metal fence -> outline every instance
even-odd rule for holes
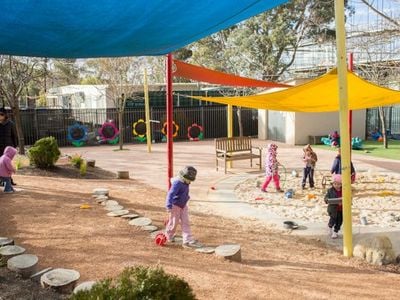
[[[387,133],[390,135],[400,136],[400,105],[398,106],[384,107],[386,126]],[[373,108],[371,109],[367,109],[366,124],[366,133],[367,135],[377,129],[381,132],[382,128],[379,116],[379,112],[378,108]]]
[[[54,136],[57,140],[60,146],[66,146],[72,143],[67,139],[68,131],[68,127],[77,123],[84,125],[88,128],[89,136],[88,145],[94,145],[98,144],[98,131],[106,120],[114,120],[117,127],[119,127],[118,120],[118,115],[116,109],[33,109],[21,111],[22,126],[26,145],[32,145],[37,140],[43,137]],[[227,108],[224,106],[202,106],[198,107],[178,107],[174,108],[174,121],[179,127],[175,140],[188,140],[188,128],[195,123],[199,125],[203,128],[203,135],[205,139],[221,137],[226,136],[227,130]],[[141,119],[145,120],[145,110],[136,108],[127,108],[124,113],[123,123],[124,129],[124,143],[141,143],[133,133],[133,124]],[[151,108],[151,121],[152,139],[156,142],[160,142],[164,140],[163,127],[166,121],[166,113],[165,108]],[[241,114],[244,136],[258,136],[258,117],[257,110],[241,108]],[[236,113],[237,107],[234,110],[234,135],[238,137],[239,131],[238,117]]]

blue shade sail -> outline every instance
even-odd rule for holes
[[[76,58],[99,57],[161,55],[171,52],[193,42],[288,1],[288,0],[139,0],[15,0],[0,0],[0,54],[48,57]]]

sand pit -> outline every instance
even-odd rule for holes
[[[245,201],[260,209],[275,213],[277,215],[284,218],[300,220],[306,222],[325,222],[329,219],[326,210],[327,205],[323,201],[326,191],[321,185],[323,176],[330,174],[327,172],[323,173],[317,171],[315,177],[315,189],[308,188],[304,190],[301,189],[301,176],[297,177],[293,177],[289,172],[286,176],[282,173],[282,186],[285,191],[289,189],[294,189],[295,193],[292,199],[286,199],[284,193],[276,193],[272,182],[270,183],[267,193],[262,192],[259,187],[264,180],[264,176],[253,177],[237,185],[235,189],[235,193],[240,200]],[[356,183],[352,185],[353,191],[353,224],[361,224],[361,218],[366,216],[367,224],[385,228],[390,227],[400,227],[400,193],[399,188],[400,176],[397,174],[364,172],[359,174]],[[330,187],[329,183],[326,188]]]

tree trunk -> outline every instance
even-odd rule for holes
[[[123,111],[121,109],[118,111],[119,133],[119,149],[122,150],[123,150],[123,141],[124,133],[123,116]]]
[[[239,131],[239,136],[242,137],[243,137],[243,125],[241,115],[241,107],[237,107],[237,111],[236,111],[238,119]]]
[[[14,107],[12,107],[12,111],[15,119],[15,123],[18,139],[19,154],[24,155],[25,153],[24,145],[25,147],[23,128],[22,130],[22,125],[20,111],[18,106]],[[16,103],[18,102],[13,102]]]
[[[388,144],[386,132],[386,127],[385,112],[383,107],[380,107],[378,108],[379,112],[379,117],[381,122],[383,143],[384,148],[386,149],[388,148]]]

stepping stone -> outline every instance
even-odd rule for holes
[[[107,212],[107,216],[114,217],[119,217],[124,215],[129,214],[129,210],[114,210],[116,211],[112,211],[108,213]]]
[[[0,248],[0,256],[6,260],[4,261],[6,261],[14,256],[22,254],[25,252],[25,249],[19,246],[13,245],[9,245]]]
[[[228,245],[217,246],[219,247],[215,248],[215,252],[216,256],[225,259],[238,262],[241,262],[241,249],[240,245],[236,244],[226,244]]]
[[[42,275],[50,271],[51,269],[52,271],[52,267],[47,267],[49,268],[46,268],[30,276],[30,279],[36,282],[39,282]]]
[[[211,254],[215,252],[215,247],[203,247],[195,249],[196,252],[207,254]]]
[[[17,273],[21,275],[22,278],[29,278],[32,274],[36,272],[36,269],[38,261],[38,257],[34,255],[30,254],[21,254],[23,255],[18,255],[11,258],[7,261],[7,267],[8,269]]]
[[[96,199],[96,203],[98,204],[102,204],[106,201],[108,200],[98,199]]]
[[[140,218],[136,218],[129,221],[129,225],[144,227],[143,226],[151,225],[152,221],[151,219],[144,217],[138,217]]]
[[[107,206],[103,209],[110,211],[123,210],[124,208],[123,206],[119,205],[115,205],[111,206]]]
[[[128,219],[134,219],[140,217],[140,215],[133,213],[129,213],[131,214],[122,215],[121,218]]]
[[[87,281],[83,282],[74,288],[76,289],[73,290],[73,294],[76,294],[81,291],[90,291],[92,288],[96,283],[96,281]]]
[[[2,247],[10,245],[14,245],[14,240],[4,237],[0,237],[0,247]]]
[[[59,268],[50,271],[42,275],[40,280],[42,287],[46,288],[50,287],[54,289],[58,292],[68,294],[72,292],[76,284],[80,277],[80,273],[74,270],[68,269]]]
[[[93,195],[103,195],[108,196],[109,194],[109,189],[103,188],[97,188],[93,190]]]
[[[95,162],[97,162],[93,159],[87,159],[86,162],[88,167],[95,167]]]
[[[158,230],[158,227],[153,225],[145,225],[147,226],[143,226],[142,229],[142,230],[150,232],[153,232]]]
[[[104,202],[101,204],[105,206],[119,205],[120,204],[116,201],[112,200],[109,200]]]

